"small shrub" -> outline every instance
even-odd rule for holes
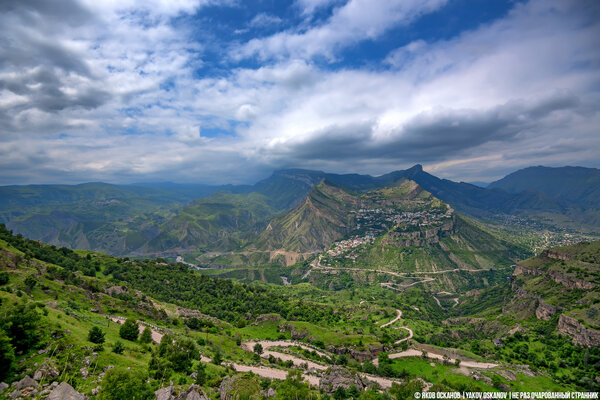
[[[95,326],[90,329],[90,330],[88,334],[88,340],[93,343],[97,344],[101,344],[104,343],[105,339],[105,334],[99,327]]]
[[[112,349],[113,353],[118,354],[122,354],[124,350],[124,346],[120,341],[116,341]]]

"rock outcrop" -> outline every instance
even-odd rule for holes
[[[456,231],[453,219],[452,221],[442,224],[441,226],[425,230],[410,232],[390,232],[386,238],[382,239],[382,243],[388,245],[392,245],[400,247],[421,246],[428,244],[439,243],[440,238],[447,236],[456,232]]]
[[[308,330],[299,328],[291,324],[283,324],[278,326],[279,331],[283,333],[289,331],[291,335],[291,339],[295,340],[299,340],[303,339],[308,336],[310,334]]]
[[[572,259],[572,256],[567,254],[556,251],[555,250],[547,249],[542,252],[541,255],[552,259],[556,259],[564,261],[568,261],[568,260]]]
[[[159,389],[155,392],[155,396],[156,400],[172,400],[173,396],[172,397],[173,391],[173,387],[171,384],[170,386],[163,388]]]
[[[188,309],[183,307],[177,307],[177,313],[180,317],[187,318],[197,318],[201,320],[209,321],[217,326],[221,321],[214,317],[205,314],[197,310]]]
[[[62,382],[51,391],[46,400],[83,400],[87,397],[76,391],[72,386],[65,382]]]
[[[28,376],[25,376],[24,378],[19,381],[15,384],[15,389],[17,390],[29,387],[36,388],[40,387],[39,386],[39,385],[35,380]]]
[[[557,312],[558,308],[554,306],[552,306],[544,302],[543,300],[539,299],[538,303],[538,307],[536,309],[536,316],[537,318],[542,320],[549,321]]]
[[[43,379],[53,379],[59,377],[59,372],[57,368],[53,364],[50,360],[45,360],[42,364],[36,371],[34,374],[33,379],[37,381],[41,381]]]
[[[555,282],[569,289],[589,290],[595,288],[598,284],[581,279],[571,277],[556,271],[546,271],[517,264],[514,271],[513,275],[517,276],[520,275],[531,275],[533,276],[546,275]]]
[[[209,400],[208,398],[202,389],[198,386],[194,384],[192,384],[187,390],[179,394],[176,399],[179,400]]]
[[[333,393],[339,387],[343,387],[344,389],[348,389],[352,386],[354,386],[361,391],[367,386],[365,384],[359,375],[339,366],[333,366],[327,370],[320,380],[319,388],[326,393]]]
[[[579,323],[577,319],[561,314],[558,323],[558,332],[571,337],[574,344],[587,347],[595,347],[600,346],[600,331],[587,328],[580,323]]]

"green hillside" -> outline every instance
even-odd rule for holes
[[[517,294],[505,308],[506,313],[514,313],[522,318],[528,317],[546,320],[558,319],[558,330],[572,336],[582,344],[596,346],[600,345],[600,280],[600,241],[588,243],[582,243],[565,247],[556,247],[545,251],[535,257],[519,262],[514,273],[515,277],[512,286]]]
[[[239,248],[244,235],[263,227],[263,223],[275,215],[276,210],[267,203],[267,198],[257,193],[243,194],[219,193],[206,198],[197,200],[181,210],[178,214],[158,227],[160,233],[137,251],[143,254],[176,251],[199,251]]]
[[[0,188],[0,222],[27,237],[60,246],[101,251],[116,255],[154,256],[159,255],[170,257],[182,255],[190,262],[232,265],[287,264],[305,260],[334,241],[351,233],[353,214],[337,218],[335,214],[348,208],[343,199],[336,199],[326,190],[322,193],[312,192],[311,204],[306,202],[307,196],[315,186],[324,181],[326,185],[343,190],[356,200],[367,201],[364,194],[392,186],[404,179],[412,180],[425,190],[463,214],[486,219],[487,223],[501,224],[541,238],[549,228],[557,238],[549,243],[569,243],[564,233],[577,233],[581,241],[582,233],[593,234],[599,224],[596,202],[598,189],[596,170],[581,168],[550,169],[538,167],[516,172],[486,188],[440,179],[423,171],[422,167],[418,165],[412,168],[375,177],[355,174],[331,174],[326,172],[293,169],[276,171],[269,177],[253,185],[219,186],[173,184],[117,185],[104,184],[8,186]],[[333,219],[323,218],[313,211],[321,209]],[[545,239],[540,239],[534,247],[544,247]]]
[[[286,214],[271,221],[262,234],[255,240],[253,247],[261,249],[284,249],[288,251],[307,252],[321,249],[329,243],[343,236],[352,230],[353,216],[349,214],[349,210],[355,209],[357,204],[356,197],[339,188],[323,182],[311,190],[307,197],[295,208]]]
[[[569,336],[556,336],[556,322],[520,322],[521,330],[511,334],[514,322],[498,313],[497,301],[511,297],[502,284],[483,292],[462,296],[457,307],[451,306],[445,298],[415,286],[400,292],[376,285],[330,292],[305,284],[289,286],[247,285],[201,275],[180,264],[168,264],[161,260],[134,261],[91,252],[67,250],[15,236],[0,225],[0,358],[0,380],[10,384],[0,396],[31,395],[33,387],[43,397],[61,382],[86,395],[104,399],[153,398],[159,388],[184,397],[193,391],[216,400],[222,392],[235,396],[247,390],[252,399],[268,398],[270,388],[276,399],[315,398],[334,395],[344,399],[403,399],[424,387],[435,387],[445,391],[471,391],[598,390],[593,378],[600,370],[600,353],[597,347],[589,348],[573,345]],[[586,247],[580,262],[594,262],[598,255],[597,247]],[[348,375],[357,386],[337,390]],[[135,328],[133,332],[121,324],[127,317]],[[494,347],[493,339],[502,340],[504,347]],[[148,327],[149,335],[135,335]],[[260,340],[267,349],[254,346]],[[404,311],[399,320],[396,309]],[[480,308],[473,307],[476,298]]]

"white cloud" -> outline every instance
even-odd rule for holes
[[[301,9],[303,15],[309,15],[313,13],[317,10],[339,2],[341,0],[296,0],[295,5]]]
[[[249,26],[252,27],[264,27],[275,26],[281,24],[282,22],[281,18],[277,17],[278,16],[271,15],[264,13],[259,13],[250,21]]]
[[[257,38],[234,50],[231,57],[238,59],[256,56],[262,59],[301,58],[307,59],[317,56],[323,56],[334,59],[336,50],[366,40],[373,40],[395,25],[407,24],[422,15],[437,10],[445,4],[447,0],[350,0],[344,5],[334,10],[333,14],[325,24],[313,27],[301,32],[291,31],[280,32],[265,38]]]
[[[45,21],[38,15],[7,13],[0,15],[0,31],[17,45],[0,47],[0,72],[0,179],[3,183],[101,180],[114,181],[169,180],[179,181],[238,182],[257,178],[271,168],[297,166],[343,172],[382,173],[422,161],[445,177],[486,181],[492,175],[533,164],[574,164],[598,166],[600,93],[597,82],[600,54],[595,38],[600,37],[597,3],[535,0],[525,4],[518,3],[507,17],[451,39],[426,43],[421,39],[391,53],[384,64],[374,69],[323,69],[309,59],[317,54],[335,57],[337,49],[368,37],[376,37],[394,24],[407,23],[425,11],[421,2],[369,2],[374,12],[365,13],[366,2],[352,1],[337,9],[326,23],[303,32],[284,32],[260,41],[266,62],[259,66],[233,69],[217,77],[197,77],[205,44],[189,41],[191,26],[175,27],[168,17],[194,11],[205,2],[157,3],[154,11],[135,13],[130,3],[105,3],[94,17],[83,7],[74,17],[63,16],[71,25],[60,25],[58,15]],[[206,137],[210,131],[231,132],[229,136]],[[288,43],[273,44],[276,37],[291,39]],[[32,17],[39,24],[23,24]],[[439,7],[442,3],[434,2],[427,7]]]

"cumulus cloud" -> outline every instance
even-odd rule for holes
[[[333,15],[324,23],[299,32],[292,30],[280,32],[265,38],[255,38],[233,51],[232,56],[237,59],[256,56],[262,59],[296,57],[309,58],[317,56],[334,57],[337,50],[364,40],[371,40],[376,38],[393,26],[401,24],[407,24],[422,15],[436,10],[445,4],[446,0],[351,0],[342,6],[334,10]],[[303,2],[305,12],[311,12],[326,2]]]
[[[600,7],[596,1],[533,0],[516,4],[506,16],[444,40],[418,39],[401,46],[371,68],[356,68],[344,63],[336,67],[316,61],[316,56],[341,57],[340,49],[365,40],[377,41],[390,27],[412,23],[426,13],[442,9],[443,1],[416,2],[298,1],[295,8],[301,17],[332,6],[330,18],[294,28],[282,20],[277,34],[240,43],[199,40],[212,27],[196,17],[206,6],[231,2],[196,1],[108,2],[61,0],[49,7],[44,1],[1,2],[0,11],[0,183],[164,180],[218,182],[248,182],[259,178],[273,168],[291,166],[343,172],[383,173],[419,162],[440,176],[464,180],[489,180],[520,167],[536,164],[558,165],[573,164],[599,167],[599,67]],[[206,49],[217,47],[221,58],[207,60]],[[205,63],[216,65],[217,73],[203,74]],[[230,59],[231,50],[243,60],[238,64]],[[259,12],[247,20],[267,21]]]
[[[339,3],[339,0],[296,0],[295,5],[300,8],[303,15],[309,15],[313,13],[317,10],[324,8],[332,4]]]

